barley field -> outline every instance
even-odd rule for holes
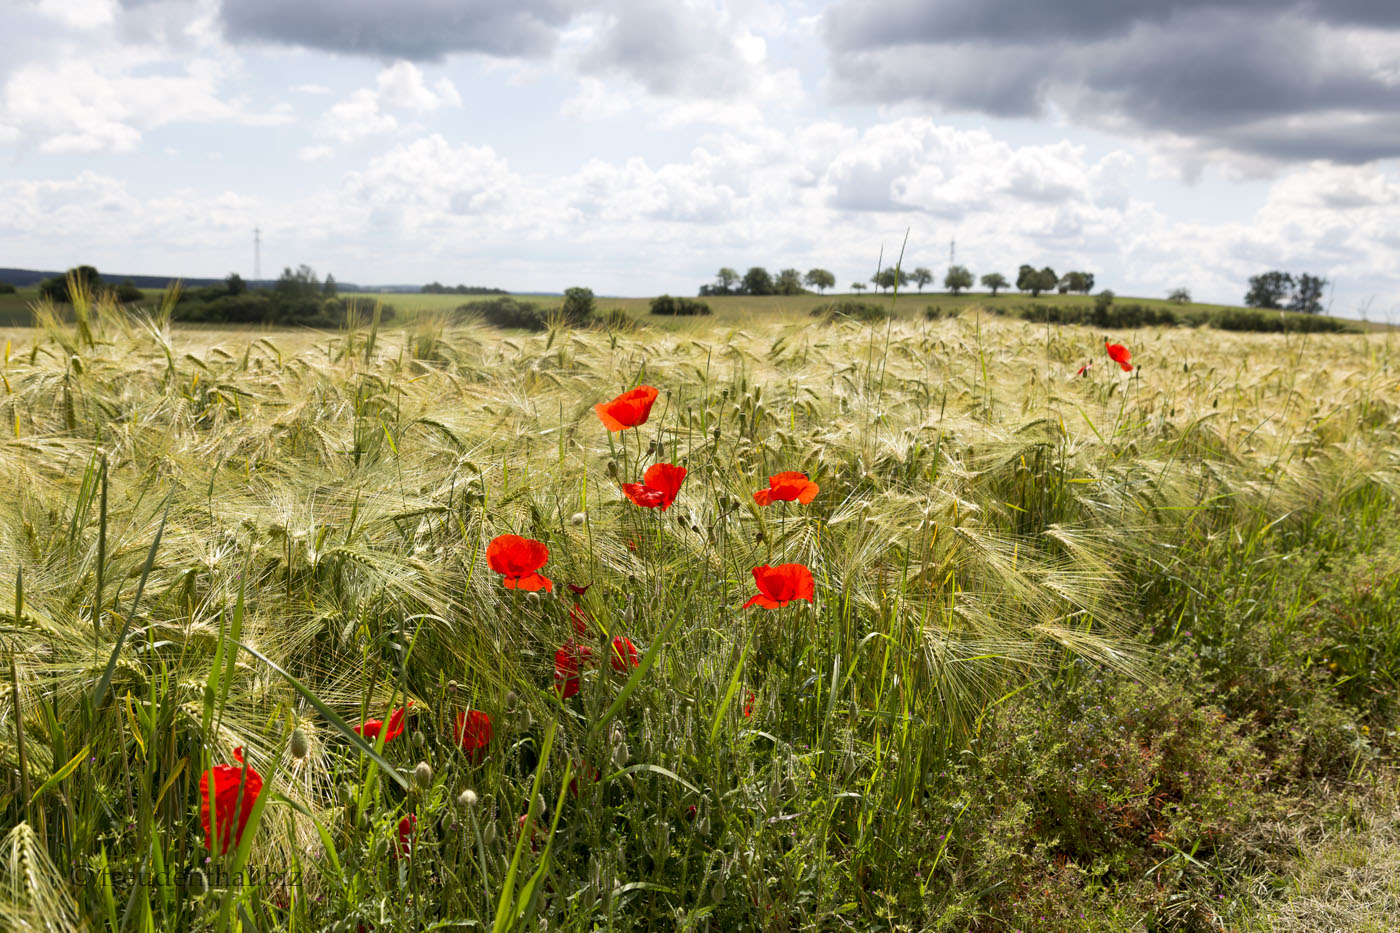
[[[417,313],[408,325],[317,331],[198,330],[102,307],[1,334],[0,467],[9,493],[0,504],[0,917],[21,930],[1391,930],[1400,898],[1384,867],[1398,865],[1393,796],[1400,554],[1395,525],[1400,439],[1400,349],[1389,334],[1265,335],[1150,328],[1115,334],[982,315],[827,325],[799,315],[727,315],[629,331],[504,332]],[[750,607],[763,568],[797,564],[810,571],[814,593]],[[595,407],[643,384],[659,391],[645,421],[613,432]],[[687,471],[664,511],[623,490],[661,462]],[[506,534],[542,542],[548,562],[503,574],[487,547]],[[755,501],[774,475],[796,470],[820,487],[812,501]],[[1131,350],[1131,373],[1107,358],[1105,337]]]

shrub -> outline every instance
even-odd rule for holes
[[[466,303],[456,309],[458,314],[478,314],[489,324],[495,327],[536,331],[543,331],[549,329],[546,314],[536,305],[520,302],[508,296],[494,299]]]
[[[115,288],[115,295],[118,302],[123,303],[130,303],[140,301],[144,299],[145,295],[143,291],[132,283],[128,278]]]
[[[15,286],[11,284],[3,282],[0,282],[0,294],[14,294],[17,290]]]
[[[821,318],[829,323],[839,320],[878,321],[892,317],[892,312],[882,305],[862,302],[847,299],[817,306],[810,311],[810,316]]]
[[[924,311],[924,316],[926,320],[934,320],[957,317],[962,309],[961,306],[954,306],[947,308],[937,305],[927,305]]]
[[[563,303],[560,309],[560,315],[565,323],[573,325],[586,325],[594,313],[594,296],[591,289],[583,287],[572,287],[565,290]]]
[[[675,297],[663,294],[652,300],[650,304],[650,313],[657,315],[688,316],[696,316],[711,315],[712,311],[708,303],[687,297]]]
[[[620,331],[629,332],[637,330],[640,325],[636,319],[623,310],[615,308],[597,315],[591,319],[590,326],[599,329],[610,331]]]

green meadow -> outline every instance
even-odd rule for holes
[[[21,930],[628,930],[1267,931],[1392,930],[1400,910],[1396,721],[1400,659],[1400,347],[1391,333],[1257,334],[1185,327],[1115,330],[1028,322],[995,313],[988,297],[902,293],[890,319],[825,323],[808,315],[825,297],[711,299],[713,317],[644,321],[645,327],[507,332],[447,314],[464,296],[385,296],[401,313],[391,323],[330,331],[176,327],[161,314],[98,305],[0,332],[0,466],[7,490],[0,514],[0,918]],[[486,551],[503,534],[543,543],[549,591],[512,588]],[[762,609],[755,568],[791,564],[810,571],[814,594]],[[622,490],[660,462],[688,471],[669,507],[644,508]],[[594,408],[641,384],[659,391],[643,422],[610,432]],[[753,495],[788,470],[819,485],[815,499],[758,505]],[[1126,373],[1104,355],[1104,336],[1129,347],[1135,369]],[[598,299],[644,318],[646,301]]]

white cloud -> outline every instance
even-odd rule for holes
[[[323,115],[319,127],[322,134],[347,145],[396,130],[401,124],[391,111],[429,113],[443,107],[459,107],[462,103],[460,95],[452,81],[444,76],[428,87],[420,69],[409,61],[399,61],[378,72],[375,89],[361,88],[333,106]]]
[[[298,150],[297,157],[300,160],[309,162],[333,159],[335,154],[334,150],[331,147],[322,145],[304,146]]]

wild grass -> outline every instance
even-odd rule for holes
[[[984,844],[1013,817],[994,787],[1039,787],[1006,762],[1042,762],[1048,751],[987,741],[1012,722],[1069,727],[1042,691],[1082,690],[1086,673],[1141,686],[1143,703],[1161,702],[1186,630],[1214,639],[1205,655],[1238,675],[1252,661],[1222,659],[1244,637],[1221,607],[1265,606],[1292,577],[1259,571],[1336,532],[1338,516],[1393,517],[1397,444],[1396,350],[1387,335],[1263,336],[1152,329],[1132,333],[1133,374],[1104,365],[1101,334],[976,315],[863,323],[726,317],[628,333],[574,330],[515,336],[420,316],[408,328],[266,333],[186,330],[85,306],[73,325],[52,316],[5,339],[0,407],[6,499],[0,506],[0,631],[0,752],[4,914],[40,928],[456,928],[1000,928],[1018,915],[996,875],[1014,863],[1039,872],[1065,852],[1016,821],[1043,859],[998,861]],[[1152,842],[1179,872],[1170,887],[1191,909],[1155,902],[1133,856],[1097,870],[1101,929],[1135,929],[1152,910],[1159,928],[1209,928],[1206,904],[1244,865],[1186,850],[1182,829]],[[241,746],[268,788],[238,850],[208,859],[199,822],[199,775]],[[623,634],[643,653],[635,670],[585,669],[580,697],[561,702],[552,688],[554,651],[572,636],[566,583],[593,584],[582,599],[598,658]],[[545,540],[555,592],[544,599],[504,589],[482,556],[487,540],[507,532]],[[807,563],[818,580],[815,604],[741,611],[758,564]],[[637,510],[617,490],[659,459],[689,468],[678,502],[666,513]],[[1237,777],[1269,750],[1204,740],[1209,717],[1183,712],[1178,757],[1203,756]],[[663,390],[644,428],[609,436],[591,407],[640,382]],[[815,503],[757,508],[751,494],[782,470],[803,470],[822,487]],[[490,752],[478,763],[454,747],[452,717],[470,707],[495,721]],[[1363,626],[1367,689],[1390,691],[1400,647]],[[346,726],[387,715],[409,697],[409,730],[390,743],[368,748]],[[412,857],[391,858],[401,817],[418,819]],[[1306,630],[1301,598],[1264,635]],[[1204,804],[1190,818],[1227,832],[1238,825]],[[1141,771],[1149,793],[1167,769]],[[161,871],[179,884],[137,883]]]

